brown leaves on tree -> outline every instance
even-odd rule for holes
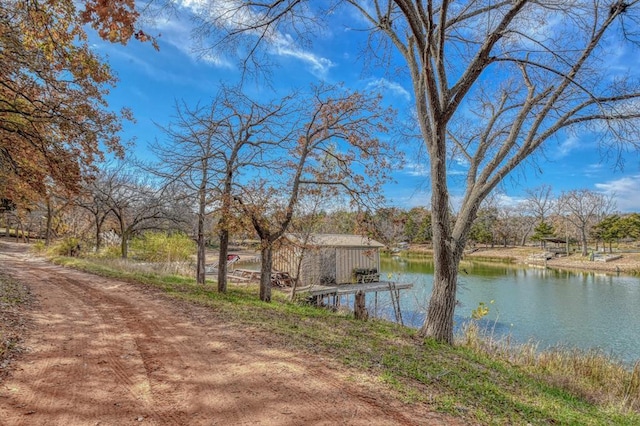
[[[96,30],[101,37],[112,42],[120,42],[125,43],[134,35],[134,25],[139,15],[135,8],[135,4],[134,0],[87,0],[85,3],[85,10],[80,13],[80,18],[83,23],[90,23],[92,27]]]
[[[139,41],[145,42],[150,41],[155,49],[159,49],[156,38],[146,33],[140,29],[136,29],[136,23],[140,15],[136,9],[135,4],[135,0],[85,0],[85,8],[80,14],[80,19],[83,24],[90,24],[93,29],[97,31],[100,37],[113,43],[119,43],[126,44],[132,37]]]
[[[136,29],[136,23],[140,15],[135,6],[135,0],[85,0],[85,8],[80,14],[80,19],[83,24],[90,24],[92,28],[97,31],[100,37],[111,42],[115,42],[126,44],[132,37],[141,42],[151,41],[156,51],[159,48],[155,37],[151,36],[140,29]]]
[[[35,0],[27,1],[1,2],[0,7],[0,129],[0,191],[13,200],[45,195],[46,185],[53,184],[72,191],[76,190],[83,173],[90,171],[94,162],[103,158],[100,144],[118,155],[122,153],[118,135],[123,117],[130,118],[126,110],[122,116],[109,111],[105,99],[109,86],[116,82],[110,70],[89,48],[85,40],[86,36],[78,21],[72,0],[57,0],[44,3]]]

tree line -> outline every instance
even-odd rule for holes
[[[484,247],[539,245],[544,248],[548,239],[561,240],[579,248],[580,252],[585,256],[590,249],[603,250],[605,243],[611,252],[613,243],[624,241],[633,242],[640,239],[640,213],[617,213],[612,196],[585,189],[567,190],[556,197],[552,196],[549,184],[525,191],[526,196],[516,204],[501,204],[495,196],[481,207],[471,227],[467,249],[480,246]],[[381,241],[390,248],[396,247],[401,243],[430,246],[433,242],[431,224],[431,212],[426,207],[414,207],[409,209],[384,207],[376,210],[373,214],[343,211],[323,213],[319,216],[318,232],[339,233],[353,233],[362,232]]]

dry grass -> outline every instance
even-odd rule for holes
[[[515,345],[508,336],[496,340],[491,333],[482,332],[476,322],[470,322],[463,333],[461,344],[479,353],[505,360],[513,365],[522,367],[527,371],[553,385],[560,387],[597,405],[620,411],[631,411],[640,412],[640,360],[631,367],[598,350],[583,350],[559,347],[551,350],[539,351],[537,343]]]

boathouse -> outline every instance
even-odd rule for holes
[[[349,283],[379,281],[380,261],[379,249],[385,245],[372,239],[358,235],[336,234],[311,234],[307,238],[293,234],[287,234],[278,243],[273,255],[273,266],[275,270],[288,272],[293,278],[298,278],[299,285],[304,286],[345,284]]]

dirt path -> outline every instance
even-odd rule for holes
[[[30,313],[32,326],[26,341],[27,350],[13,366],[14,371],[0,383],[0,425],[249,425],[340,425],[451,424],[451,420],[414,406],[409,411],[400,403],[382,394],[372,393],[372,384],[361,385],[347,378],[348,370],[314,355],[292,353],[267,335],[253,330],[233,328],[209,309],[173,300],[154,290],[51,265],[27,254],[24,246],[0,241],[0,268],[29,286],[37,301]]]

